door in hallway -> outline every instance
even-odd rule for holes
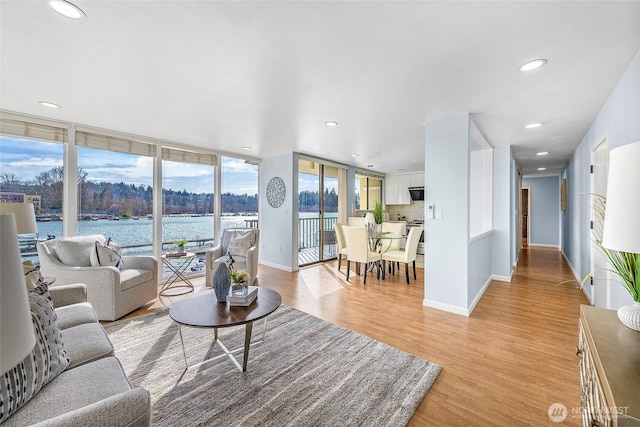
[[[522,204],[521,208],[522,224],[522,247],[528,247],[529,233],[530,228],[529,225],[529,200],[530,188],[522,188],[521,193],[521,198]]]
[[[592,207],[591,220],[592,227],[591,236],[593,240],[602,236],[602,219],[597,213],[599,204],[602,204],[602,198],[597,195],[606,196],[607,188],[609,149],[606,138],[592,151],[592,175],[591,179]],[[610,308],[610,281],[607,271],[608,263],[606,258],[599,247],[592,242],[591,247],[591,271],[593,271],[593,280],[591,286],[592,303],[596,306],[606,308]]]

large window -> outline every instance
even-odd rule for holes
[[[162,155],[162,193],[163,203],[162,230],[163,252],[175,251],[174,240],[188,240],[185,250],[196,253],[197,258],[185,273],[196,273],[204,270],[206,250],[212,246],[214,239],[214,186],[215,166],[217,162],[217,156],[205,153],[199,153],[172,148],[162,148]]]
[[[258,197],[259,167],[256,163],[237,158],[229,157],[222,157],[221,168],[221,177],[222,181],[221,186],[221,229],[236,227],[258,227]]]
[[[153,231],[152,222],[147,220],[153,209],[153,156],[156,150],[153,145],[91,132],[79,131],[75,134],[78,153],[78,233],[82,235],[100,234],[112,239],[123,248],[123,255],[149,255],[153,253]]]
[[[258,189],[259,163],[226,156],[219,166],[217,153],[138,136],[2,112],[0,119],[0,200],[12,202],[32,201],[36,207],[40,238],[98,234],[110,237],[123,247],[125,255],[158,254],[175,250],[174,240],[189,239],[186,249],[199,255],[189,269],[190,274],[202,270],[205,251],[212,246],[220,230],[231,226],[256,227],[258,222]],[[30,249],[35,256],[35,243]]]
[[[38,238],[43,239],[62,236],[63,194],[63,172],[64,142],[67,134],[64,129],[9,120],[3,117],[0,138],[0,202],[15,203],[32,202],[34,206],[38,223]],[[20,236],[21,252],[24,258],[37,261],[35,242],[36,236]]]
[[[78,207],[78,234],[83,235],[100,234],[112,239],[122,247],[124,255],[150,255],[153,251],[153,240],[152,223],[146,219],[152,213],[153,201],[152,185],[153,171],[151,158],[139,155],[81,147],[78,150],[78,195],[80,201]]]
[[[355,191],[356,195],[355,204],[355,209],[364,211],[369,210],[373,210],[376,202],[382,202],[382,178],[368,176],[356,173],[355,182]]]

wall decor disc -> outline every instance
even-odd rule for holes
[[[273,177],[268,183],[266,190],[266,194],[267,200],[270,206],[274,208],[281,206],[284,201],[286,194],[286,188],[285,184],[281,178],[277,177]]]

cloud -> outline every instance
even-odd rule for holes
[[[32,157],[28,158],[9,162],[9,166],[16,167],[57,167],[63,165],[63,160],[49,157],[42,158],[40,157]]]

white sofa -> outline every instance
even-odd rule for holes
[[[104,236],[99,235],[70,237],[50,240],[38,243],[37,248],[42,275],[56,278],[51,287],[73,283],[85,283],[87,287],[87,299],[97,314],[99,320],[114,321],[156,298],[158,290],[158,266],[157,259],[152,256],[123,256],[124,266],[122,270],[112,266],[91,266],[91,252],[95,250],[95,242],[102,244],[106,241]]]
[[[23,406],[1,423],[3,427],[24,426],[28,425],[77,427],[92,426],[149,426],[151,415],[150,393],[142,388],[134,388],[129,382],[119,361],[115,356],[113,347],[103,328],[98,322],[95,313],[90,304],[86,302],[87,290],[84,284],[73,284],[49,288],[66,353],[70,360],[70,365],[60,374],[49,382]]]

